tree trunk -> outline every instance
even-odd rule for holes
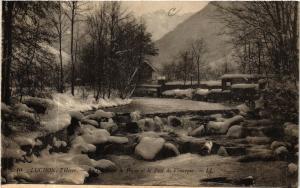
[[[12,27],[13,18],[12,14],[14,5],[14,2],[9,2],[5,1],[7,2],[3,2],[3,7],[4,29],[4,33],[3,44],[4,42],[3,49],[3,56],[2,77],[2,83],[1,87],[2,97],[1,96],[2,101],[6,103],[6,104],[10,104],[11,92],[10,87],[11,89],[10,82],[11,63],[12,59]]]
[[[74,29],[74,25],[75,9],[75,3],[77,3],[73,1],[72,3],[72,7],[71,24],[71,94],[74,96],[75,75],[74,56],[73,51],[73,45]]]
[[[197,61],[197,76],[198,88],[200,85],[200,64],[199,66],[200,63],[198,59]]]

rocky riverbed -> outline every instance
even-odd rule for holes
[[[109,112],[108,109],[82,112],[76,111],[67,112],[70,118],[67,125],[50,131],[42,128],[40,117],[48,113],[50,108],[49,101],[31,99],[21,106],[2,106],[3,121],[6,127],[6,131],[2,132],[6,145],[2,146],[5,150],[2,160],[5,164],[2,170],[2,181],[8,183],[54,183],[89,184],[170,185],[193,186],[205,185],[240,186],[282,186],[297,185],[298,137],[298,126],[291,123],[279,125],[268,119],[254,119],[249,110],[245,107],[238,110],[226,109],[219,111],[186,111],[148,114],[137,111],[127,112]],[[39,134],[33,137],[30,143],[21,142],[16,135],[30,131]],[[36,173],[29,173],[28,170],[34,168],[42,169],[52,168],[55,173],[47,173],[43,175]],[[68,168],[72,173],[57,172],[57,169],[63,167]],[[19,127],[22,121],[23,126]]]

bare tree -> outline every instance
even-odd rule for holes
[[[56,32],[59,44],[59,51],[60,69],[59,86],[59,90],[62,94],[64,90],[64,79],[63,68],[62,49],[62,42],[64,34],[65,34],[69,27],[67,22],[66,21],[66,15],[65,11],[63,7],[63,2],[57,2],[59,7],[57,10],[53,15],[52,19],[51,19]]]
[[[82,12],[86,9],[83,7],[87,4],[85,2],[71,1],[73,2],[68,2],[67,5],[69,9],[70,13],[66,13],[66,16],[69,18],[71,26],[71,34],[70,45],[71,63],[71,91],[72,95],[74,95],[75,79],[75,63],[74,42],[74,31],[75,23],[79,21],[80,21],[80,17],[82,16]]]
[[[10,83],[11,66],[12,56],[12,49],[13,19],[13,15],[14,3],[12,0],[11,2],[5,1],[7,2],[3,2],[2,8],[3,24],[4,39],[3,46],[3,55],[2,76],[2,80],[1,91],[2,101],[8,104],[10,103],[11,92]]]
[[[206,52],[206,45],[204,39],[200,38],[202,39],[198,39],[192,42],[191,47],[191,54],[194,62],[197,66],[197,79],[198,87],[200,84],[200,68],[204,66],[205,64],[204,59],[203,61],[203,56]]]

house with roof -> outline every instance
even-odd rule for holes
[[[145,62],[141,65],[138,75],[140,83],[151,83],[155,82],[159,79],[160,75],[158,69],[151,64],[151,63],[147,61],[143,61]]]

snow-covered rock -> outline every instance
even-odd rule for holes
[[[108,140],[109,135],[110,137],[110,133],[104,129],[98,129],[93,126],[87,125],[82,128],[81,129],[81,133],[82,133],[81,137],[83,137],[86,142],[93,144],[99,144],[106,143]]]
[[[154,120],[154,122],[156,130],[162,130],[164,126],[163,120],[159,117],[157,116],[155,116],[153,120]]]
[[[218,151],[217,154],[221,156],[228,156],[228,155],[227,151],[225,147],[221,146]]]
[[[202,146],[201,150],[201,154],[207,155],[210,154],[213,146],[213,142],[212,141],[209,141],[205,142],[206,143]]]
[[[22,150],[21,149],[19,144],[18,144],[13,140],[9,138],[4,136],[5,135],[0,135],[2,136],[1,151],[2,158],[9,158],[18,159],[22,159],[23,157],[26,153]]]
[[[77,111],[70,111],[69,113],[72,119],[73,118],[77,120],[80,121],[84,116],[81,112]]]
[[[11,107],[5,104],[6,103],[1,103],[1,113],[3,114],[8,113],[6,114],[10,114],[12,111]]]
[[[66,153],[55,153],[49,154],[49,152],[43,152],[40,157],[31,157],[31,163],[15,163],[14,167],[8,172],[7,178],[9,182],[15,179],[24,179],[32,181],[30,182],[49,183],[58,183],[79,184],[83,184],[85,180],[89,175],[89,171],[97,168],[105,170],[111,170],[116,169],[115,164],[110,161],[106,160],[98,160],[98,161],[91,159],[86,155],[82,154]],[[49,173],[49,171],[41,171],[38,173],[27,173],[33,169],[49,169],[53,170],[53,173]],[[22,171],[17,171],[17,169],[22,169]]]
[[[115,132],[118,128],[117,124],[110,118],[108,122],[102,122],[101,121],[100,126],[102,129],[106,129],[108,132],[112,133]]]
[[[161,138],[143,137],[140,142],[136,147],[135,150],[135,154],[141,157],[146,160],[153,160],[158,153],[163,147],[165,143],[165,140],[162,138]]]
[[[274,150],[274,154],[279,157],[281,158],[285,157],[288,153],[288,151],[286,147],[285,146],[281,146],[279,147]]]
[[[99,123],[97,121],[85,118],[83,118],[82,120],[81,118],[81,123],[84,124],[89,124],[94,126],[97,127],[99,126]]]
[[[289,175],[292,175],[290,176],[297,174],[298,170],[298,166],[296,164],[292,163],[291,162],[288,166],[288,171]]]
[[[189,133],[188,135],[190,136],[199,137],[203,136],[205,133],[205,129],[204,125],[203,125],[199,126],[199,127],[195,129],[190,132]]]
[[[284,133],[286,138],[290,140],[298,140],[299,134],[298,136],[299,130],[299,129],[298,125],[291,123],[288,122],[284,124]]]
[[[111,136],[108,138],[108,142],[112,143],[121,144],[125,144],[129,142],[128,138],[119,136]]]
[[[230,127],[231,125],[239,123],[244,120],[244,117],[240,115],[238,115],[228,119],[227,118],[224,122],[220,122],[210,121],[207,126],[208,132],[213,133],[221,134],[225,134]]]
[[[33,109],[38,113],[45,113],[47,109],[48,108],[53,105],[53,102],[51,100],[42,98],[32,97],[26,97],[23,99],[23,103],[27,105],[29,107]]]
[[[110,118],[114,117],[114,113],[110,112],[106,112],[100,109],[101,110],[98,110],[93,114],[87,116],[88,119],[98,120],[98,121],[102,119],[103,118]]]
[[[250,109],[246,104],[240,104],[242,105],[238,105],[237,108],[239,110],[240,114],[244,116],[248,114],[247,113],[251,110]]]
[[[54,146],[58,148],[61,147],[66,147],[67,145],[68,144],[64,141],[59,140],[55,137],[53,137],[53,142]]]
[[[241,138],[243,135],[243,131],[242,126],[237,125],[233,125],[235,126],[230,127],[227,132],[226,136],[230,138]]]
[[[112,162],[112,161],[104,159],[100,159],[102,160],[98,160],[97,163],[97,168],[98,168],[103,171],[116,171],[117,167],[116,167],[115,163]]]
[[[131,121],[134,121],[135,122],[141,119],[141,113],[138,111],[133,111],[135,112],[131,112],[130,115]]]
[[[273,141],[270,146],[270,147],[273,151],[278,148],[278,147],[283,146],[287,147],[289,145],[285,142],[277,141]]]

